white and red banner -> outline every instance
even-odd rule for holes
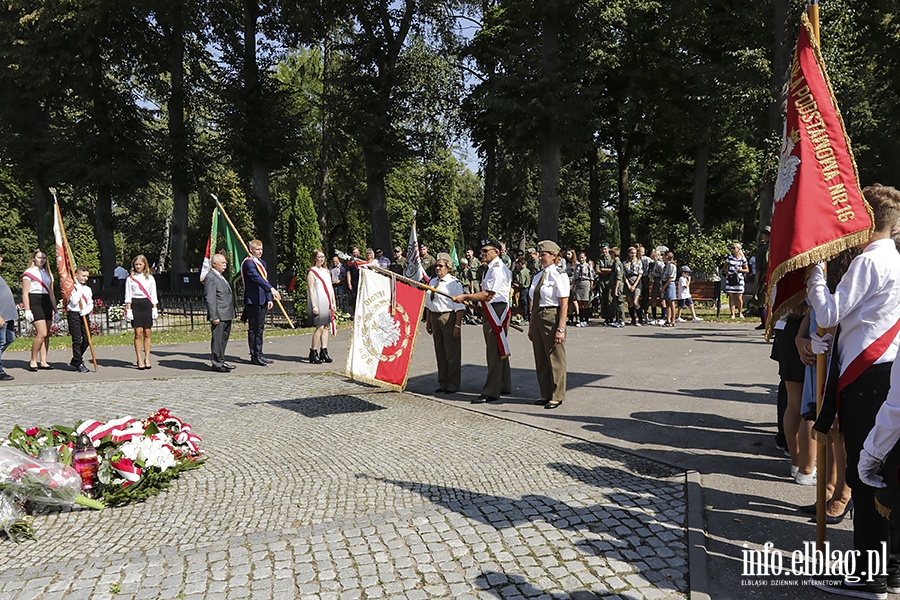
[[[425,296],[425,291],[361,267],[353,335],[348,355],[346,373],[352,379],[400,391],[406,386],[410,361],[414,349],[418,323],[421,318]]]
[[[416,224],[415,219],[416,211],[413,211],[413,220],[407,248],[407,263],[403,273],[406,278],[418,281],[425,281],[426,275],[420,259],[419,246],[417,239]]]
[[[60,285],[61,293],[64,304],[68,304],[69,297],[74,289],[74,271],[75,267],[71,252],[66,235],[58,202],[54,201],[54,214],[53,229],[54,233],[58,276]]]

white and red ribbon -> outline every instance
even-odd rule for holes
[[[501,358],[505,358],[511,355],[508,341],[506,328],[510,318],[510,307],[508,303],[502,314],[498,316],[495,311],[493,305],[489,302],[485,301],[481,303],[485,317],[497,340],[498,348]]]

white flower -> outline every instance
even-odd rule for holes
[[[145,467],[157,467],[163,472],[168,468],[176,465],[175,457],[169,448],[163,445],[162,441],[154,440],[149,437],[141,436],[123,444],[120,449],[124,456],[143,465]]]

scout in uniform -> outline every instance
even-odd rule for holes
[[[438,387],[434,393],[455,393],[460,389],[461,369],[461,327],[466,305],[452,301],[447,296],[426,292],[425,308],[426,312],[426,330],[433,337],[438,371]],[[452,296],[464,293],[463,286],[453,275],[452,259],[448,253],[438,253],[435,266],[437,275],[430,280],[429,286]]]
[[[567,275],[560,272],[556,265],[560,249],[556,243],[548,240],[540,242],[538,246],[539,256],[543,270],[535,274],[529,292],[532,303],[532,308],[528,336],[532,342],[538,381],[542,397],[535,403],[549,409],[557,408],[565,399],[567,369],[565,343],[565,323],[570,292],[570,283]]]

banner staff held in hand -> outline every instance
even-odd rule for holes
[[[452,299],[452,296],[438,289],[426,284],[395,273],[391,271],[372,265],[361,265],[362,268],[366,268],[386,276],[395,278],[397,280],[422,289],[427,290]],[[356,260],[351,256],[335,248],[334,253],[342,260]],[[465,301],[464,304],[474,308],[480,310],[480,305],[472,302]],[[510,323],[510,327],[524,333],[524,329],[517,325]]]
[[[210,194],[229,226],[244,248],[248,256],[252,255],[249,248],[234,225],[223,206],[214,194]],[[273,300],[278,306],[280,310],[292,329],[296,328],[288,315],[281,301],[280,295],[273,295]],[[212,244],[216,243],[213,239]]]

